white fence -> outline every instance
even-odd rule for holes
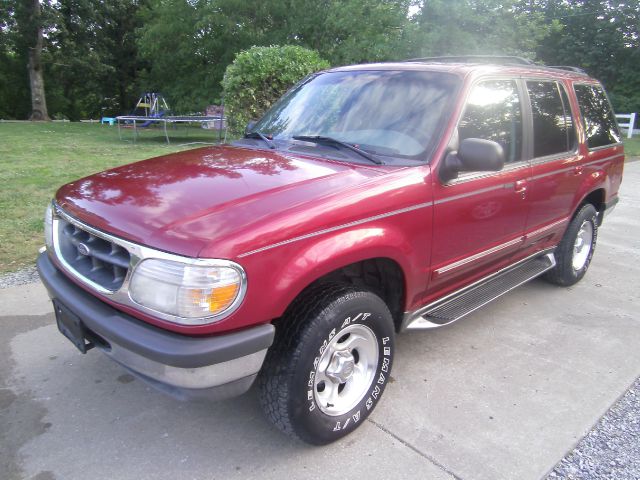
[[[615,114],[618,121],[619,127],[624,128],[622,129],[627,129],[627,138],[632,138],[634,131],[636,113],[632,113],[628,114]],[[626,122],[622,122],[621,120],[626,120]]]

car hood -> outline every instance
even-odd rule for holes
[[[207,256],[214,254],[224,258],[232,258],[245,251],[260,247],[265,240],[276,241],[281,237],[305,230],[298,217],[293,225],[284,218],[294,212],[317,211],[318,205],[338,192],[362,183],[383,173],[377,168],[285,154],[277,152],[228,146],[218,146],[187,151],[150,159],[105,171],[65,185],[57,192],[56,199],[63,210],[89,225],[131,241],[169,252],[195,257],[207,246]]]

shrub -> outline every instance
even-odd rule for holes
[[[616,113],[625,114],[635,112],[637,113],[640,112],[640,94],[625,95],[626,92],[620,93],[614,90],[615,91],[609,92],[609,97]]]
[[[222,82],[225,102],[225,108],[231,135],[241,135],[248,121],[258,119],[278,98],[297,82],[309,74],[329,67],[328,62],[322,59],[317,52],[297,46],[281,46],[259,47],[255,46],[237,54],[233,62],[227,68]]]

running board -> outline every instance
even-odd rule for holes
[[[461,290],[427,306],[410,315],[407,319],[405,330],[412,330],[436,328],[450,324],[462,318],[521,285],[551,269],[557,264],[553,253],[545,253],[523,261]]]

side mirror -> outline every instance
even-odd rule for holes
[[[255,120],[250,120],[247,124],[245,128],[245,134],[250,132],[256,124],[258,122]]]
[[[442,172],[442,179],[446,181],[456,178],[459,172],[499,171],[504,167],[505,158],[504,151],[501,145],[493,141],[475,138],[467,138],[461,142],[458,151],[449,153],[445,159]]]

